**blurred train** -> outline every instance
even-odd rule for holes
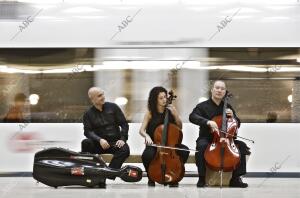
[[[178,97],[175,104],[183,121],[183,143],[194,149],[198,135],[198,127],[188,122],[188,115],[196,104],[209,98],[211,84],[214,80],[223,79],[234,96],[231,102],[242,121],[239,135],[255,140],[255,144],[247,143],[253,152],[248,161],[248,172],[257,174],[275,171],[290,176],[299,176],[300,170],[300,132],[300,49],[299,24],[300,20],[299,3],[295,1],[266,1],[248,2],[227,0],[216,6],[216,0],[205,3],[192,0],[142,1],[94,1],[88,0],[83,3],[79,1],[27,1],[0,1],[0,132],[0,151],[2,159],[0,163],[0,174],[27,172],[31,172],[34,152],[44,148],[58,146],[80,151],[80,143],[83,138],[82,114],[91,105],[87,96],[87,89],[92,86],[99,86],[105,90],[106,100],[117,103],[125,114],[130,126],[128,143],[131,149],[131,154],[140,154],[145,142],[137,133],[147,107],[146,103],[150,89],[155,86],[160,85],[174,91]],[[26,122],[16,122],[6,123],[4,119],[20,94],[26,97],[24,112]],[[196,165],[188,165],[187,171],[196,171]]]

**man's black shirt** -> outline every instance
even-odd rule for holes
[[[211,139],[212,135],[210,131],[210,127],[206,123],[213,118],[213,117],[218,116],[223,114],[223,108],[224,104],[223,100],[218,106],[211,98],[208,100],[198,104],[193,110],[189,117],[190,122],[199,126],[199,138],[207,138]],[[238,127],[240,127],[240,120],[237,116],[234,110],[230,104],[228,104],[227,108],[230,108],[233,112],[235,120],[236,119],[238,123]]]
[[[120,108],[116,104],[108,102],[105,102],[102,111],[98,110],[94,105],[87,111],[85,113],[83,117],[84,135],[88,138],[99,142],[101,138],[105,139],[109,142],[113,142],[119,140],[127,141],[128,137],[128,131],[129,127],[125,117]]]

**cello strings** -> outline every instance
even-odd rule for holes
[[[246,140],[250,141],[250,142],[254,143],[254,140],[249,139],[236,135],[235,136],[236,137]],[[226,132],[220,130],[220,132],[228,135],[233,136],[233,135],[230,134]]]

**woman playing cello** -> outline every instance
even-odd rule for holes
[[[148,186],[155,186],[155,182],[149,178],[149,173],[148,171],[151,161],[155,158],[158,148],[152,146],[154,141],[154,134],[158,126],[164,124],[165,116],[168,115],[168,119],[170,123],[176,125],[179,130],[182,128],[182,122],[179,116],[177,111],[173,105],[169,104],[167,98],[168,94],[166,89],[162,87],[154,87],[150,92],[148,100],[148,109],[145,115],[139,132],[141,136],[145,138],[146,147],[142,154],[142,158],[143,164],[148,175]],[[184,165],[187,160],[189,155],[189,151],[176,150],[176,152],[180,157]],[[189,149],[185,145],[180,144],[175,146],[178,148]],[[168,183],[170,187],[177,187],[179,183],[175,182],[173,183]],[[173,131],[168,131],[171,133]]]

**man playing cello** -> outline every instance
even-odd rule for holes
[[[206,164],[204,156],[205,151],[207,147],[212,141],[213,136],[212,133],[214,130],[220,133],[216,122],[211,120],[216,116],[222,115],[223,111],[224,102],[222,100],[226,93],[226,87],[225,82],[218,80],[213,83],[211,91],[211,98],[206,101],[199,103],[193,110],[189,117],[190,122],[200,126],[199,136],[196,142],[196,149],[200,152],[196,152],[195,156],[196,160],[196,164],[198,169],[199,179],[197,183],[197,187],[204,187],[205,185]],[[246,173],[246,155],[250,154],[249,149],[245,143],[238,140],[233,140],[239,149],[240,153],[240,162],[232,174],[232,178],[230,181],[230,187],[239,187],[244,188],[248,187],[248,184],[243,182],[240,177]],[[237,116],[234,110],[229,103],[226,110],[227,117],[231,117],[235,118],[238,124],[238,127],[240,127],[240,120]]]

